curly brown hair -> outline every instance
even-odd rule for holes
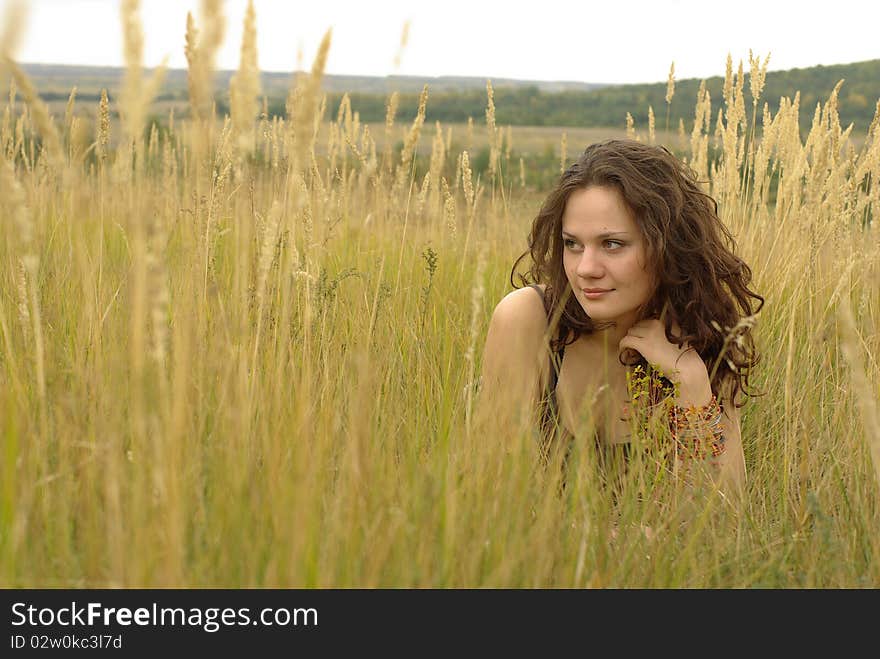
[[[758,359],[751,330],[755,314],[763,307],[764,298],[748,288],[753,275],[745,262],[734,254],[736,247],[732,235],[719,218],[716,201],[701,189],[694,172],[665,148],[628,140],[609,140],[590,145],[562,175],[532,223],[527,250],[514,263],[509,280],[515,289],[533,283],[546,283],[545,304],[552,323],[558,331],[550,346],[554,351],[577,340],[581,336],[605,328],[591,320],[571,292],[563,265],[562,219],[567,200],[574,191],[594,186],[612,187],[620,193],[639,226],[647,245],[648,269],[656,274],[657,285],[651,299],[643,306],[638,320],[663,317],[668,341],[681,345],[686,341],[696,350],[710,370],[712,390],[721,396],[722,385],[729,387],[730,400],[736,401],[738,391],[755,396],[749,389],[749,376]],[[516,273],[520,261],[531,254],[532,265],[525,275]],[[636,352],[622,365],[648,364]],[[676,322],[683,335],[676,337],[671,329]]]

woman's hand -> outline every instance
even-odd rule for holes
[[[631,349],[640,353],[648,363],[660,369],[670,381],[679,385],[679,394],[675,403],[683,407],[708,404],[712,395],[707,368],[697,352],[685,342],[681,347],[667,340],[663,323],[657,319],[647,319],[635,323],[619,343],[619,350]],[[672,331],[678,335],[682,334],[680,328],[673,322]]]

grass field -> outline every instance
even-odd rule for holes
[[[97,120],[93,131],[75,109],[54,120],[14,63],[5,65],[17,91],[0,124],[0,207],[7,222],[0,248],[0,584],[7,587],[191,586],[454,587],[876,587],[880,582],[880,233],[880,119],[858,141],[838,125],[835,96],[825,100],[809,135],[801,138],[790,101],[774,115],[745,104],[741,77],[730,75],[717,131],[718,100],[700,99],[686,137],[686,158],[712,192],[766,303],[755,329],[762,360],[752,377],[762,394],[743,408],[743,440],[749,481],[741,500],[662,478],[652,484],[654,505],[639,502],[648,467],[637,460],[616,504],[595,479],[595,456],[582,440],[565,492],[559,493],[556,470],[541,468],[529,419],[493,415],[496,403],[479,398],[480,355],[491,310],[509,289],[509,267],[522,250],[543,190],[521,185],[518,161],[505,156],[506,130],[495,127],[490,96],[467,160],[462,156],[467,126],[441,127],[439,140],[423,116],[398,118],[365,131],[343,107],[320,112],[320,81],[329,38],[295,92],[291,116],[260,124],[255,50],[244,47],[230,118],[210,123],[204,90],[212,44],[193,42],[192,118],[151,134],[145,131],[151,86],[141,75],[136,19],[126,39],[129,67],[116,121],[109,106],[88,109]],[[513,150],[560,149],[562,131],[513,129]],[[568,159],[609,131],[565,131]],[[469,162],[484,143],[489,149],[487,166],[478,180]],[[641,139],[679,141],[637,126]]]

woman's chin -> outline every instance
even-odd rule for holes
[[[606,309],[602,308],[602,305],[593,304],[587,303],[588,304],[581,303],[581,307],[589,318],[595,321],[603,321],[614,320],[617,316],[617,314],[611,313]]]
[[[625,322],[629,319],[631,325],[631,313],[625,312],[621,313],[616,310],[610,310],[601,308],[597,308],[597,305],[590,306],[581,304],[582,308],[589,319],[594,323],[612,324],[615,325]]]

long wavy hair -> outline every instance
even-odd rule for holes
[[[642,307],[638,319],[663,318],[667,340],[680,345],[687,341],[698,353],[709,369],[713,393],[728,393],[730,401],[736,401],[739,390],[750,396],[749,373],[759,360],[752,334],[755,314],[763,307],[764,298],[748,288],[752,278],[750,267],[735,254],[736,246],[732,235],[719,218],[716,201],[702,190],[693,171],[666,149],[629,140],[609,140],[590,145],[572,166],[566,169],[534,218],[529,236],[528,249],[514,263],[509,280],[515,289],[533,283],[546,283],[545,303],[555,337],[551,339],[551,350],[556,351],[581,337],[606,327],[589,318],[571,291],[563,265],[562,217],[569,197],[574,191],[598,185],[618,190],[639,226],[647,246],[647,269],[655,274],[657,284],[653,295]],[[639,353],[627,350],[619,357],[624,366],[647,365]],[[532,263],[525,275],[516,273],[520,262],[529,255]],[[673,322],[681,328],[682,336],[672,334]]]

